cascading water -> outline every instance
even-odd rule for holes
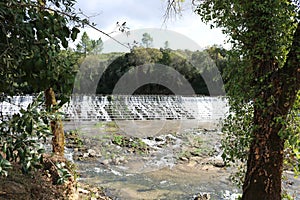
[[[225,114],[228,110],[226,103],[226,101],[221,98],[215,97],[193,97],[171,96],[150,95],[136,96],[121,95],[111,96],[110,101],[109,101],[107,96],[89,95],[74,95],[70,100],[70,102],[64,105],[61,110],[65,115],[65,120],[92,121],[102,121],[121,120],[153,120],[176,119],[186,119],[209,120],[217,120],[220,118],[224,118]],[[15,96],[8,98],[0,103],[0,111],[3,116],[9,116],[18,112],[21,108],[25,108],[32,102],[34,97],[29,95],[25,96]]]
[[[66,120],[83,120],[96,121],[101,120],[105,121],[116,120],[151,120],[174,119],[186,119],[209,120],[217,120],[220,118],[224,118],[225,114],[228,110],[226,103],[226,101],[221,98],[215,97],[192,97],[170,96],[146,95],[148,96],[132,96],[120,95],[116,96],[112,96],[109,102],[106,96],[76,96],[72,97],[70,103],[66,105],[61,110],[66,113]]]
[[[35,96],[27,95],[25,96],[9,96],[2,98],[2,100],[0,103],[0,115],[1,117],[0,121],[3,120],[7,119],[7,117],[11,116],[14,114],[19,113],[22,108],[25,109],[27,108],[29,104],[33,101],[34,97]]]

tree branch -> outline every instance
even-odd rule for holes
[[[278,70],[275,76],[278,76],[280,81],[282,85],[281,91],[283,92],[283,95],[280,95],[279,103],[280,102],[284,103],[287,106],[291,107],[296,97],[296,93],[299,91],[300,87],[300,23],[298,23],[295,31],[291,48],[287,56],[287,58],[285,63],[283,67]]]
[[[38,8],[42,10],[46,10],[59,13],[60,14],[68,17],[73,21],[80,23],[84,26],[85,25],[89,27],[94,29],[95,30],[108,37],[119,44],[126,48],[130,49],[130,47],[122,43],[105,32],[96,27],[92,24],[86,19],[75,18],[77,17],[75,16],[63,11],[54,9],[49,7],[45,7],[45,6],[34,4],[36,5],[20,3],[19,5],[25,7],[29,7]]]

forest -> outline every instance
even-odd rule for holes
[[[225,84],[226,97],[230,107],[230,113],[223,124],[222,131],[226,136],[222,143],[223,152],[222,157],[226,164],[238,162],[245,163],[239,178],[242,193],[240,199],[246,200],[261,199],[276,200],[293,198],[283,192],[282,187],[284,166],[289,165],[295,175],[299,175],[300,167],[300,97],[299,93],[300,85],[300,22],[300,1],[294,0],[255,1],[234,0],[230,1],[218,0],[192,1],[193,12],[204,22],[214,28],[219,28],[228,38],[231,50],[216,45],[197,51],[170,49],[167,40],[164,48],[157,49],[152,47],[153,40],[150,34],[145,32],[142,39],[130,47],[130,51],[126,53],[114,52],[102,54],[103,42],[101,38],[94,40],[84,31],[85,26],[91,28],[111,38],[110,34],[100,30],[84,13],[75,11],[76,0],[5,0],[0,2],[0,90],[3,102],[6,97],[21,94],[33,94],[37,96],[36,101],[7,120],[0,120],[0,166],[1,182],[7,181],[22,174],[27,178],[33,177],[32,171],[43,170],[48,172],[53,179],[51,186],[54,192],[57,184],[63,185],[60,189],[61,195],[70,192],[76,186],[76,174],[67,163],[64,153],[66,143],[62,118],[59,109],[70,100],[71,93],[87,88],[94,88],[98,94],[111,95],[118,80],[127,73],[132,73],[133,69],[148,65],[148,71],[138,70],[131,75],[139,82],[139,78],[149,74],[158,67],[168,66],[183,75],[190,84],[197,95],[210,95],[207,87],[201,74],[211,71],[211,66],[206,64],[213,60]],[[169,95],[175,93],[164,86],[155,83],[141,86],[133,94],[160,94]],[[180,15],[184,0],[166,0],[165,16]],[[39,143],[51,137],[52,155],[47,155]],[[117,23],[117,30],[122,33],[127,31],[127,23]],[[173,81],[171,85],[180,86],[181,82],[164,73],[160,78],[166,77]],[[0,193],[6,200],[11,194],[0,187]],[[74,48],[69,47],[77,38],[79,41]],[[196,60],[201,66],[196,66],[188,60]],[[97,84],[89,85],[91,80],[96,80]],[[35,181],[44,179],[40,175]],[[78,38],[80,32],[84,33]]]

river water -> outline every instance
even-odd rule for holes
[[[96,184],[105,188],[108,188],[107,192],[116,199],[194,199],[197,194],[209,194],[212,199],[234,199],[239,191],[230,181],[229,177],[233,169],[222,167],[216,167],[210,162],[212,158],[218,156],[219,141],[221,134],[216,124],[207,122],[200,122],[196,120],[166,120],[163,125],[155,135],[156,140],[144,138],[143,141],[156,150],[147,154],[129,154],[117,148],[117,150],[109,150],[109,155],[114,153],[119,157],[126,157],[126,162],[118,165],[111,164],[107,165],[103,165],[103,160],[106,154],[101,150],[102,156],[96,159],[80,161],[75,161],[78,166],[81,176],[80,180],[92,184]],[[78,123],[70,122],[65,124],[65,129],[80,129],[86,140],[90,145],[88,148],[99,150],[101,147],[106,148],[104,140],[108,138],[111,133],[105,129],[105,125],[100,126],[90,123]],[[202,149],[203,154],[190,157],[188,161],[179,159],[178,155],[182,155],[182,149],[191,150],[194,138],[201,139],[201,143],[197,148]],[[136,121],[138,127],[142,127],[141,132],[147,132],[148,129],[156,129],[160,125],[150,121]],[[160,148],[159,147],[163,142],[163,138],[172,138],[172,142]],[[119,123],[120,127],[131,122],[121,121]],[[125,135],[125,131],[119,130]],[[106,149],[111,148],[112,144]],[[124,129],[128,132],[128,128]]]
[[[78,166],[81,177],[80,181],[96,185],[107,188],[107,194],[116,199],[128,200],[135,199],[193,199],[198,195],[209,194],[211,199],[236,199],[241,192],[239,188],[231,182],[230,175],[237,170],[233,167],[216,166],[211,160],[220,159],[220,140],[223,136],[218,125],[219,124],[195,120],[161,120],[159,124],[157,121],[134,121],[123,121],[116,122],[118,131],[105,128],[107,122],[98,123],[92,122],[65,122],[65,129],[75,129],[80,130],[82,136],[86,139],[87,147],[101,152],[102,156],[91,160],[74,161]],[[146,154],[133,154],[109,142],[115,132],[129,137],[138,136],[156,151]],[[292,172],[284,172],[286,179],[283,183],[284,188],[296,199],[300,199],[300,179],[294,177]],[[180,156],[184,150],[191,150],[193,145],[201,149],[202,153],[198,156],[192,156],[187,159],[180,160]],[[125,158],[126,162],[118,164],[106,164],[105,162],[109,157],[121,158]],[[162,142],[161,140],[151,139],[150,138],[164,138],[168,137],[173,138],[172,142],[160,148],[158,143]],[[147,132],[152,133],[152,129],[159,130],[154,132],[150,137],[145,137]],[[193,139],[201,140],[200,146],[195,145]],[[139,133],[129,134],[137,128],[139,129]]]
[[[95,96],[80,96],[73,98],[70,104],[64,108],[68,122],[64,121],[65,131],[77,129],[83,141],[84,150],[80,151],[73,147],[66,149],[66,156],[78,165],[78,170],[80,174],[80,181],[98,185],[107,188],[107,194],[116,199],[193,199],[198,195],[210,194],[211,199],[235,199],[241,191],[230,182],[230,174],[237,169],[223,166],[220,160],[220,142],[222,134],[218,125],[219,119],[224,117],[228,109],[226,101],[220,98],[208,97],[192,97],[138,96],[134,97],[126,96],[113,97],[114,101],[108,101],[107,97]],[[11,101],[1,102],[0,107],[2,115],[9,115],[18,111],[21,107],[25,108],[33,100],[31,96],[22,97],[16,96]],[[139,138],[148,147],[147,152],[132,152],[132,148],[122,147],[112,143],[112,139],[123,136],[130,139]],[[284,188],[296,199],[300,199],[300,179],[293,177],[293,172],[285,172],[286,179],[283,183]],[[75,155],[83,156],[94,150],[98,156],[94,156],[90,159],[76,159]],[[112,119],[115,125],[111,128]]]

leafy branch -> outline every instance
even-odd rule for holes
[[[20,3],[18,4],[22,7],[31,7],[36,8],[41,10],[45,10],[53,12],[58,13],[69,18],[72,21],[81,24],[82,27],[87,26],[95,30],[108,37],[119,44],[126,48],[130,49],[130,47],[122,43],[107,33],[96,27],[96,24],[92,23],[86,18],[83,19],[72,13],[71,14],[65,11],[59,10],[39,4],[28,4]],[[126,22],[119,26],[121,27],[118,29],[122,32],[125,32],[126,28],[125,27]],[[79,14],[83,15],[83,13],[81,11]],[[77,28],[78,32],[80,31]],[[76,31],[74,28],[73,31],[75,30]],[[73,38],[72,38],[73,40],[75,39]],[[117,24],[118,26],[118,23]]]

